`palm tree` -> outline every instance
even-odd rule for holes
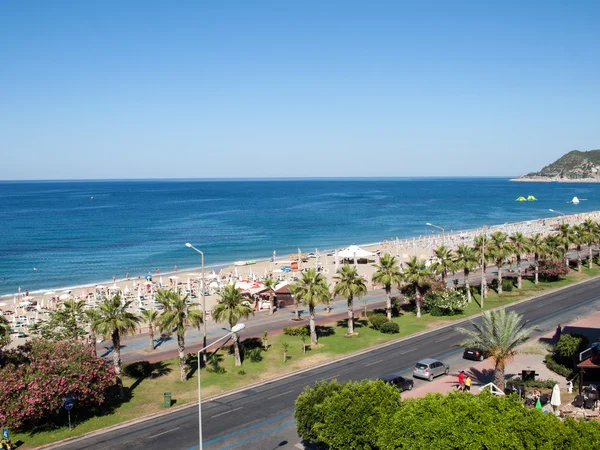
[[[467,298],[469,303],[472,301],[469,280],[469,276],[471,271],[476,267],[480,260],[480,256],[477,250],[464,244],[460,244],[456,251],[457,258],[455,263],[458,267],[463,269],[465,283],[465,287],[467,292]]]
[[[215,321],[219,322],[228,321],[231,330],[242,318],[248,318],[250,314],[255,314],[251,307],[243,305],[240,291],[234,284],[225,286],[220,295],[221,299],[215,308],[213,315]],[[232,333],[233,338],[235,361],[235,366],[241,366],[241,362],[239,346],[239,337],[237,333]]]
[[[267,279],[263,281],[263,287],[269,291],[269,295],[270,305],[269,303],[270,310],[270,314],[274,314],[275,310],[275,289],[277,285],[277,281],[271,277],[268,277]]]
[[[59,312],[57,316],[63,323],[64,334],[68,337],[77,340],[85,334],[85,332],[79,325],[84,313],[84,301],[79,301],[72,298],[63,303],[63,310]]]
[[[520,289],[522,288],[522,282],[521,263],[522,255],[530,251],[529,239],[519,232],[517,232],[512,235],[509,238],[510,243],[512,250],[516,256],[517,264],[517,288]]]
[[[195,327],[199,328],[203,318],[201,309],[190,309],[198,305],[194,303],[188,304],[188,295],[182,296],[180,290],[174,291],[159,289],[156,294],[155,298],[164,308],[158,319],[158,325],[161,331],[171,332],[175,329],[177,336],[179,356],[180,376],[180,381],[186,381],[187,377],[187,368],[185,350],[185,334],[188,323]]]
[[[565,251],[563,241],[560,236],[554,234],[552,235],[548,235],[544,240],[546,252],[547,256],[554,260],[563,258]]]
[[[442,281],[446,282],[447,276],[449,271],[454,270],[454,266],[453,255],[452,250],[447,247],[443,245],[434,250],[434,254],[437,259],[431,266],[432,273],[441,274]]]
[[[572,227],[573,234],[572,238],[572,242],[575,246],[577,255],[577,268],[578,272],[582,272],[582,260],[581,255],[582,245],[585,244],[586,239],[584,238],[585,233],[584,229],[580,225],[576,225]]]
[[[97,347],[96,349],[97,341],[97,337],[96,332],[98,328],[98,324],[100,317],[99,310],[92,308],[84,310],[84,317],[89,326],[90,334],[90,347],[94,356],[97,356]]]
[[[507,235],[501,232],[496,232],[491,235],[491,243],[489,251],[491,257],[494,261],[498,270],[498,294],[501,295],[503,291],[502,286],[502,268],[507,259],[512,253],[510,246],[507,241]]]
[[[354,321],[353,302],[355,298],[359,299],[367,293],[367,287],[364,278],[358,274],[356,267],[345,264],[339,268],[334,277],[336,281],[334,288],[334,297],[339,295],[347,299],[348,315],[348,335],[354,335]]]
[[[312,348],[318,344],[318,337],[316,332],[315,315],[315,308],[318,303],[326,303],[330,298],[330,292],[325,277],[314,269],[310,269],[302,274],[302,278],[293,285],[290,288],[294,296],[309,307],[309,312],[310,344]]]
[[[544,240],[540,234],[536,233],[531,236],[529,240],[529,246],[530,250],[534,255],[535,272],[534,279],[534,283],[536,286],[539,282],[539,261],[542,256],[546,254],[547,248]]]
[[[574,229],[567,224],[563,224],[559,226],[559,234],[561,242],[564,248],[565,267],[569,268],[569,260],[568,253],[570,246],[573,241],[574,235]]]
[[[592,247],[594,243],[595,243],[599,236],[597,223],[594,222],[590,219],[586,219],[581,225],[583,232],[583,238],[585,243],[588,247],[588,268],[591,269],[592,267],[592,260],[593,254]]]
[[[402,280],[402,275],[399,269],[396,258],[387,253],[380,258],[379,264],[373,266],[377,269],[372,278],[373,282],[383,285],[386,293],[386,312],[389,321],[392,317],[392,310],[391,293],[392,285],[399,285]]]
[[[122,302],[120,294],[116,294],[110,299],[104,298],[104,300],[99,306],[99,316],[97,326],[97,331],[106,336],[110,335],[113,346],[113,361],[115,372],[116,382],[122,398],[124,396],[122,378],[120,343],[122,334],[135,334],[140,318],[127,310],[132,301]]]
[[[458,331],[469,337],[457,345],[462,346],[475,348],[488,352],[493,359],[495,364],[494,384],[503,392],[505,385],[505,368],[506,364],[517,352],[517,347],[522,343],[527,340],[533,328],[526,327],[526,323],[521,323],[521,316],[512,311],[507,314],[504,309],[493,311],[485,311],[482,315],[482,324],[478,325],[472,322],[474,329],[457,328]]]
[[[406,264],[402,273],[403,279],[414,287],[415,291],[416,314],[420,319],[421,315],[421,310],[423,299],[423,289],[431,281],[432,274],[429,270],[425,268],[425,261],[412,256]]]
[[[486,260],[489,259],[489,248],[491,244],[490,238],[486,234],[482,234],[475,237],[474,242],[474,246],[478,251],[481,259],[482,273],[481,286],[481,290],[482,308],[483,306],[483,299],[487,297],[487,283],[485,275],[486,271]]]
[[[152,351],[155,349],[154,334],[154,326],[157,324],[159,316],[158,311],[152,309],[148,310],[142,310],[141,315],[144,323],[148,324],[149,329],[149,333],[150,343],[149,350]]]

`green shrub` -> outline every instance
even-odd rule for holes
[[[380,328],[379,331],[383,332],[381,333],[392,334],[399,333],[399,326],[397,323],[389,321],[390,322],[383,323]]]
[[[298,336],[307,335],[309,331],[307,325],[301,325],[303,326],[289,327],[285,327],[284,329],[284,333],[285,335],[294,336]]]
[[[369,317],[369,321],[374,329],[379,330],[380,330],[382,325],[388,322],[387,315],[378,313],[373,315]]]
[[[502,285],[503,291],[510,292],[513,290],[514,284],[514,279],[510,278],[504,278],[502,281]]]
[[[246,373],[244,369],[240,369],[238,372],[238,374],[244,376],[242,375],[246,375]]]
[[[442,316],[454,315],[460,313],[467,306],[467,299],[464,293],[459,290],[447,290],[432,290],[425,295],[424,309],[433,315]]]
[[[559,363],[554,359],[554,355],[546,355],[545,360],[547,368],[560,375],[567,378],[571,378],[575,373],[574,369],[565,366]]]
[[[141,378],[149,376],[153,371],[153,365],[148,361],[139,361],[137,362],[131,363],[123,365],[123,374],[129,377],[134,378]]]
[[[248,359],[252,362],[259,362],[263,360],[262,351],[260,348],[247,348],[249,349],[244,349],[244,358]]]
[[[558,381],[551,379],[546,379],[528,380],[524,381],[520,379],[511,380],[506,383],[507,387],[513,386],[518,387],[542,388],[546,388],[550,389],[554,387],[554,385],[558,383]]]
[[[323,415],[321,411],[317,411],[316,407],[322,403],[324,399],[341,390],[342,386],[336,380],[329,382],[318,382],[312,387],[305,387],[304,391],[299,395],[295,402],[294,416],[298,435],[308,442],[314,444],[319,443],[316,431],[313,428],[316,423],[322,421]]]
[[[573,365],[574,357],[579,353],[587,348],[588,348],[589,342],[587,338],[581,334],[569,333],[562,334],[557,343],[555,349],[556,354],[567,360],[570,364],[568,365]],[[560,360],[557,356],[555,359]]]

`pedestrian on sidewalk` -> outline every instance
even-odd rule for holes
[[[471,383],[472,381],[469,375],[467,375],[464,384],[465,382],[464,389],[468,392],[470,392],[471,388]]]
[[[462,391],[464,391],[465,385],[465,375],[464,371],[461,370],[458,375],[458,381],[459,385],[458,389]]]
[[[557,344],[562,334],[562,328],[560,324],[558,324],[558,325],[555,332],[554,339]]]

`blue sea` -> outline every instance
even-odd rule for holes
[[[153,273],[157,267],[163,272],[200,266],[199,255],[184,245],[187,241],[204,251],[206,266],[221,266],[240,260],[269,258],[275,249],[279,257],[296,252],[299,247],[304,252],[381,241],[392,238],[405,238],[431,233],[428,222],[456,231],[490,225],[556,216],[549,208],[568,214],[600,210],[600,184],[513,183],[504,178],[404,178],[400,179],[331,179],[207,181],[201,180],[64,181],[32,182],[0,182],[0,295],[16,293],[19,287],[33,291],[54,289],[123,278],[127,272],[132,277]],[[533,194],[539,201],[518,203],[515,198]],[[575,196],[588,199],[577,205],[567,202]]]

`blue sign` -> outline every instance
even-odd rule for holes
[[[69,411],[73,408],[74,404],[72,402],[68,402],[64,404],[65,409],[68,411]]]
[[[7,429],[3,429],[2,431],[2,435],[5,440],[9,440],[9,431]]]
[[[64,406],[67,411],[71,410],[73,408],[74,404],[73,405],[74,397],[75,396],[65,396],[64,399]]]

